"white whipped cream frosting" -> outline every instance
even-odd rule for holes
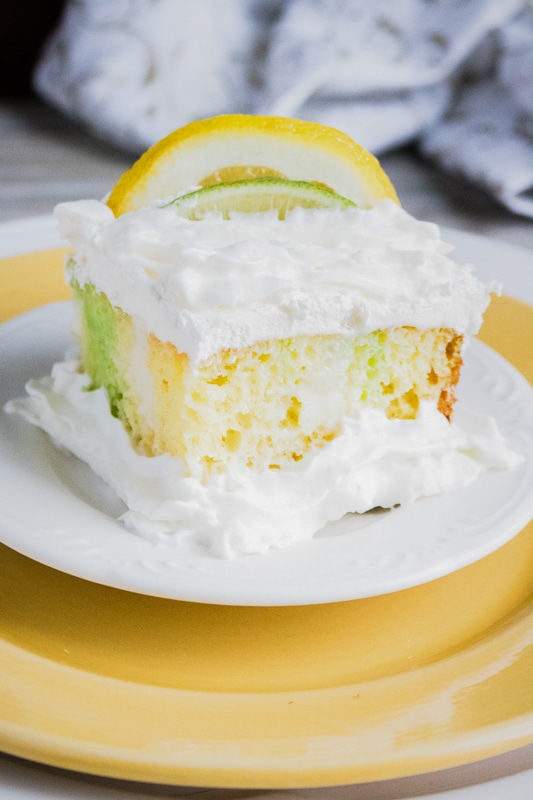
[[[60,204],[55,211],[61,235],[73,244],[76,254],[68,269],[81,286],[89,281],[108,296],[111,302],[135,318],[139,326],[189,354],[192,366],[223,348],[239,348],[265,339],[320,334],[361,335],[377,329],[407,325],[423,328],[449,327],[468,335],[478,331],[492,291],[499,291],[499,286],[479,283],[469,268],[456,265],[447,255],[453,248],[441,240],[437,225],[418,221],[392,201],[382,201],[371,209],[294,209],[282,222],[275,211],[258,214],[233,214],[229,222],[215,212],[196,222],[181,218],[173,206],[150,207],[115,218],[108,206],[95,200]]]
[[[366,409],[355,418],[345,419],[339,436],[323,448],[310,453],[287,469],[258,472],[251,470],[231,471],[213,476],[205,483],[185,475],[182,460],[169,455],[147,458],[135,452],[121,423],[111,415],[105,390],[87,391],[88,377],[77,372],[77,361],[55,364],[51,376],[27,384],[28,397],[10,402],[6,408],[45,430],[56,442],[83,460],[116,491],[128,508],[122,519],[129,529],[154,542],[191,539],[208,547],[214,555],[226,558],[247,553],[258,553],[308,540],[328,523],[350,512],[362,513],[378,506],[386,508],[470,484],[485,470],[515,467],[522,459],[509,450],[490,417],[458,409],[451,424],[432,405],[422,403],[416,420],[388,420],[382,412]]]

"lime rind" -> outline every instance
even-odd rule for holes
[[[262,177],[254,179],[215,184],[179,196],[166,205],[173,205],[180,215],[192,220],[200,220],[209,212],[219,212],[225,219],[229,219],[231,212],[250,213],[259,213],[271,210],[277,210],[279,219],[283,220],[288,212],[297,207],[310,208],[352,208],[357,206],[354,202],[330,190],[305,181],[297,181],[274,177]]]

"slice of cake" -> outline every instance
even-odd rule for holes
[[[467,338],[478,331],[491,289],[449,258],[436,226],[415,220],[400,207],[392,187],[375,159],[341,133],[315,124],[283,119],[229,116],[190,125],[153,147],[118,183],[107,202],[85,201],[60,205],[56,211],[62,235],[75,246],[66,268],[76,311],[79,360],[56,366],[52,380],[30,387],[32,410],[25,413],[109,481],[130,508],[123,518],[129,527],[151,538],[193,536],[221,555],[263,551],[310,538],[330,520],[379,506],[386,508],[472,481],[484,468],[508,466],[513,460],[493,426],[476,421],[475,434],[452,420],[455,394]]]
[[[416,313],[386,308],[369,324],[364,294],[381,292],[374,273],[381,246],[359,249],[368,213],[356,211],[349,214],[297,214],[288,220],[233,218],[231,234],[216,229],[226,222],[177,224],[174,213],[160,214],[161,222],[172,234],[168,262],[151,260],[143,279],[145,297],[137,297],[133,308],[126,300],[110,300],[120,290],[112,273],[120,253],[114,253],[96,284],[81,275],[97,256],[80,242],[68,268],[79,320],[80,366],[91,379],[91,388],[105,387],[112,413],[123,422],[137,451],[149,456],[167,453],[182,458],[188,474],[204,479],[228,469],[282,469],[324,446],[341,433],[345,418],[357,418],[365,409],[379,411],[388,419],[416,420],[421,403],[427,403],[450,419],[461,365],[466,318],[456,328],[444,325],[445,317],[441,310],[439,327],[417,327]],[[255,236],[257,250],[281,247],[285,237],[290,236],[292,265],[287,264],[284,277],[272,278],[246,261],[232,291],[249,295],[250,307],[219,305],[221,293],[228,294],[226,257],[217,252],[221,233],[225,249],[248,245]],[[362,287],[352,286],[351,297],[328,293],[335,260],[343,257],[338,248],[321,242],[334,231],[355,241],[350,246],[368,259],[368,267],[358,269]],[[378,212],[389,232],[388,259],[404,239],[400,224],[407,216],[392,203]],[[177,267],[174,254],[185,251],[192,236],[200,244],[203,233],[214,263],[209,269],[189,258]],[[304,295],[288,272],[291,267],[314,274],[316,287]],[[202,295],[201,307],[183,300],[191,280]],[[349,283],[355,256],[337,269],[337,281]],[[58,218],[72,224],[74,207],[59,208]],[[119,285],[126,285],[132,264],[127,258]],[[475,296],[480,287],[467,281],[461,288]],[[432,270],[439,270],[446,263],[434,253]],[[458,296],[445,295],[449,315]],[[101,244],[114,228],[98,233]],[[150,238],[162,235],[152,227]],[[392,270],[401,271],[392,259]],[[411,276],[402,277],[406,287]]]

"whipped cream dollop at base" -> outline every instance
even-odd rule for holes
[[[311,452],[291,468],[262,472],[246,469],[212,476],[205,484],[185,474],[182,459],[168,455],[148,457],[136,453],[120,421],[111,415],[105,390],[86,391],[90,380],[79,371],[75,360],[55,364],[51,376],[27,384],[28,397],[10,401],[6,408],[46,431],[56,443],[84,461],[112,487],[128,508],[122,519],[127,528],[154,542],[191,539],[208,547],[215,555],[227,558],[246,553],[260,553],[310,539],[328,523],[350,512],[362,513],[376,507],[388,508],[469,484],[488,469],[514,467],[522,459],[508,449],[492,418],[457,408],[451,424],[432,405],[422,403],[416,420],[390,420],[380,411],[366,409],[356,418],[345,419],[340,435],[324,447]]]
[[[442,241],[437,224],[418,221],[392,201],[384,200],[371,209],[294,209],[279,221],[276,211],[255,214],[233,213],[229,221],[212,212],[199,221],[182,218],[172,204],[145,208],[115,218],[106,204],[90,200],[59,204],[55,211],[61,235],[74,245],[75,253],[68,266],[69,277],[83,286],[89,282],[105,293],[111,302],[134,318],[138,329],[174,344],[180,352],[188,353],[192,367],[221,349],[244,347],[260,341],[303,335],[332,334],[359,336],[378,329],[407,325],[423,329],[445,326],[467,336],[478,331],[492,291],[499,291],[499,285],[480,283],[469,268],[457,264],[447,255],[454,248]]]

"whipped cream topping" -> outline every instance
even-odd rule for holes
[[[45,430],[55,442],[83,460],[112,487],[129,508],[122,518],[128,528],[153,542],[190,539],[206,546],[217,556],[228,557],[246,553],[259,553],[309,539],[327,524],[349,512],[364,512],[378,506],[387,508],[469,484],[488,469],[513,467],[523,460],[508,449],[492,418],[457,409],[451,424],[429,404],[421,404],[417,420],[389,420],[381,411],[364,410],[355,418],[345,419],[339,436],[323,448],[315,450],[286,470],[259,472],[250,469],[213,476],[205,483],[187,475],[180,458],[168,455],[148,458],[135,452],[121,423],[109,413],[108,398],[103,390],[87,391],[88,377],[77,372],[77,361],[55,364],[51,376],[27,384],[28,397],[11,401],[6,408]]]
[[[275,211],[258,214],[234,213],[228,221],[215,212],[198,221],[183,219],[172,205],[150,207],[115,218],[109,208],[96,200],[60,204],[55,211],[61,235],[74,245],[76,252],[67,269],[80,285],[90,282],[107,295],[112,303],[132,316],[141,330],[155,333],[161,340],[172,342],[179,351],[188,353],[193,365],[222,349],[243,347],[265,339],[318,334],[361,335],[380,328],[409,325],[421,328],[449,327],[467,335],[477,332],[492,291],[499,291],[499,285],[479,283],[469,268],[455,264],[447,255],[453,248],[441,240],[437,225],[418,221],[392,201],[382,201],[371,209],[295,209],[281,222]]]

